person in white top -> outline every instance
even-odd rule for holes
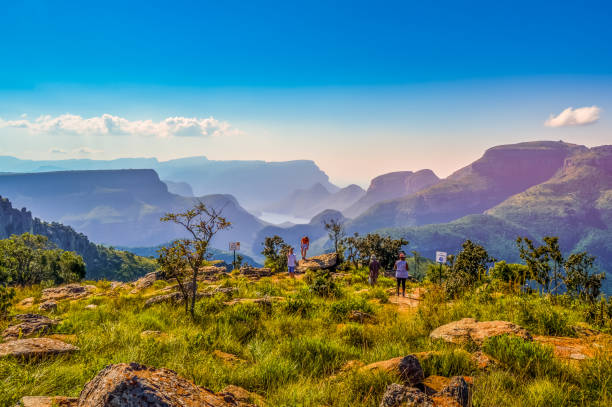
[[[287,258],[288,271],[291,278],[294,278],[295,272],[296,262],[297,262],[295,254],[293,252],[293,248],[290,248],[288,253]]]
[[[404,253],[400,252],[399,256],[399,260],[395,261],[394,270],[396,271],[397,287],[397,296],[399,296],[400,283],[402,286],[402,296],[405,297],[405,292],[406,280],[409,276],[408,271],[409,267],[406,261],[406,257]]]

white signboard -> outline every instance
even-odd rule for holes
[[[232,251],[240,251],[240,242],[230,242],[229,245],[229,250]]]
[[[436,251],[436,262],[438,263],[442,263],[442,264],[446,263],[447,256],[447,252]]]

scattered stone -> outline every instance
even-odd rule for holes
[[[44,302],[51,300],[56,301],[67,299],[73,300],[78,299],[84,298],[90,295],[96,290],[96,286],[90,285],[81,285],[76,283],[62,286],[55,287],[49,288],[42,290],[42,294],[41,301]]]
[[[368,313],[357,310],[353,310],[349,312],[348,319],[349,321],[361,323],[370,322],[374,322],[376,318],[372,315]]]
[[[218,394],[225,397],[229,396],[233,397],[238,404],[246,407],[250,403],[255,403],[255,406],[264,407],[265,403],[262,397],[254,393],[250,392],[243,388],[238,386],[232,385],[228,385]]]
[[[140,278],[132,283],[133,288],[130,292],[130,294],[136,294],[152,286],[161,276],[159,272],[151,272]]]
[[[334,270],[337,264],[338,258],[337,253],[329,253],[304,259],[300,260],[296,268],[297,272],[303,273],[309,270],[315,271],[320,270]]]
[[[465,318],[439,327],[430,333],[430,339],[440,339],[450,343],[459,344],[470,342],[481,345],[486,338],[506,334],[518,336],[526,340],[531,341],[532,337],[527,330],[513,323],[505,321],[488,321],[478,322],[472,318]]]
[[[241,267],[239,271],[241,275],[253,278],[258,278],[267,277],[273,275],[272,269],[264,267],[262,268],[258,268],[247,265]]]
[[[24,308],[32,306],[34,303],[34,298],[32,297],[27,297],[20,301],[17,305],[18,307],[22,307]]]
[[[464,378],[460,376],[456,376],[451,378],[449,383],[435,396],[449,397],[457,401],[461,407],[468,407],[470,400],[470,388],[468,384]]]
[[[421,382],[424,378],[424,373],[419,361],[415,355],[408,355],[401,359],[398,366],[400,377],[406,385],[414,386]]]
[[[95,304],[87,304],[89,305],[85,306],[85,309],[92,310],[96,309],[99,307]]]
[[[22,314],[14,316],[14,318],[22,322],[8,327],[3,331],[2,336],[5,341],[9,341],[49,332],[53,327],[59,323],[59,320],[54,320],[42,315],[32,314]]]
[[[482,352],[483,351],[478,351],[471,355],[471,359],[478,369],[483,370],[487,370],[495,366],[498,362],[494,359]]]
[[[246,360],[242,359],[235,355],[218,350],[213,351],[214,356],[220,359],[225,363],[229,365],[233,365],[239,363],[246,363]]]
[[[232,395],[216,394],[177,375],[174,371],[164,368],[158,369],[134,363],[121,363],[108,366],[89,382],[85,386],[79,397],[79,406],[96,407],[143,406],[186,407],[204,406],[209,407],[226,407],[247,406],[240,402]]]
[[[19,406],[22,407],[78,407],[78,398],[58,396],[53,396],[49,397],[43,396],[26,396],[21,399]]]
[[[362,368],[365,371],[382,371],[391,373],[394,372],[399,372],[399,365],[403,357],[397,357],[392,359],[375,362],[367,365]]]
[[[153,330],[146,330],[141,332],[141,337],[158,337],[162,335],[162,333],[161,331]]]
[[[403,385],[394,383],[387,386],[379,407],[402,407],[407,406],[430,407],[434,407],[433,401],[423,392],[421,390]]]
[[[538,336],[534,337],[534,340],[544,345],[551,346],[556,357],[570,361],[580,361],[590,359],[596,356],[603,349],[607,350],[612,349],[612,336],[605,334],[599,334],[592,336],[583,336],[578,338],[564,337]]]
[[[43,357],[74,352],[80,350],[75,346],[59,340],[47,338],[29,338],[27,339],[20,339],[2,343],[0,343],[0,357],[12,356],[26,359],[30,358]]]
[[[52,311],[52,312],[56,311],[58,306],[56,301],[51,300],[47,300],[49,301],[44,302],[39,306],[39,310],[44,311],[48,311],[46,312]]]
[[[145,307],[149,307],[156,304],[162,303],[179,304],[183,303],[184,299],[182,293],[178,292],[173,292],[173,293],[162,295],[152,297],[146,300]],[[196,295],[196,299],[202,298],[206,295],[197,291]]]

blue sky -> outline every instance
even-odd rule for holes
[[[431,168],[442,176],[480,156],[485,148],[500,144],[539,139],[560,139],[590,145],[610,143],[612,126],[608,116],[612,100],[612,5],[608,2],[442,2],[241,2],[130,1],[78,2],[22,1],[0,5],[0,148],[7,154],[33,158],[156,156],[163,159],[198,154],[215,159],[313,159],[338,183],[356,182],[366,186],[371,177],[392,170]],[[545,126],[546,120],[568,108],[597,107],[584,122]],[[63,114],[101,121],[73,122],[74,126],[57,128]],[[117,132],[99,128],[104,114],[110,115]]]

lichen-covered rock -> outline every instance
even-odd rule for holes
[[[54,287],[49,288],[42,290],[42,294],[41,301],[46,302],[50,300],[57,301],[67,299],[73,300],[83,298],[88,296],[93,293],[96,289],[96,287],[92,285],[81,285],[76,283],[62,286]]]
[[[527,330],[513,323],[505,321],[488,321],[478,322],[472,318],[465,318],[439,327],[430,333],[430,339],[436,339],[443,340],[450,343],[460,344],[472,342],[480,346],[486,338],[507,334],[517,336],[527,340],[531,341],[532,337]]]
[[[460,376],[456,376],[451,378],[449,384],[444,387],[436,396],[449,397],[457,401],[461,407],[468,407],[470,399],[470,388],[468,384],[464,378]]]
[[[248,276],[246,277],[258,278],[271,276],[273,273],[272,269],[266,267],[260,268],[254,267],[247,265],[241,267],[239,271],[241,275]]]
[[[382,407],[434,407],[433,401],[423,392],[418,389],[399,384],[394,383],[389,385],[388,384],[379,406]]]
[[[295,270],[302,273],[308,270],[316,271],[319,270],[326,270],[333,269],[337,266],[338,257],[336,253],[322,254],[324,255],[315,256],[300,260]]]
[[[129,294],[136,294],[150,287],[161,277],[159,272],[151,272],[140,278],[132,283],[133,287]]]
[[[21,322],[17,324],[8,327],[3,331],[2,336],[5,341],[15,340],[21,338],[26,338],[34,335],[47,333],[51,330],[53,326],[57,325],[60,322],[42,315],[32,314],[21,314],[14,317],[14,318]]]
[[[19,407],[78,407],[78,398],[71,397],[55,396],[48,397],[46,396],[24,396],[20,401]]]
[[[209,390],[194,384],[171,370],[163,368],[159,369],[134,363],[121,363],[108,366],[86,384],[79,397],[78,407],[134,407],[138,406],[191,407],[228,407],[245,406],[230,394],[216,394]]]
[[[10,356],[27,359],[32,358],[46,357],[48,356],[75,352],[80,349],[75,346],[56,339],[46,338],[29,338],[27,339],[20,339],[2,343],[0,343],[0,357]]]

